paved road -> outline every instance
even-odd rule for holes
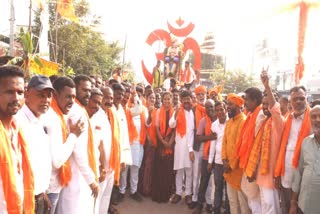
[[[132,199],[128,196],[126,196],[123,201],[119,205],[115,206],[120,212],[122,214],[181,214],[191,214],[192,212],[187,206],[184,201],[183,199],[178,203],[177,204],[165,203],[160,203],[154,202],[149,198],[143,198],[143,202],[137,202]]]

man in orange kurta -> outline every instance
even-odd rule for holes
[[[267,117],[264,121],[256,137],[252,147],[247,166],[246,165],[245,172],[246,176],[257,182],[255,183],[259,186],[261,203],[261,209],[262,213],[269,213],[276,214],[280,213],[280,206],[278,192],[275,188],[274,179],[274,170],[279,151],[282,132],[284,127],[284,118],[281,116],[280,105],[276,100],[270,87],[267,73],[264,69],[261,74],[261,79],[265,89],[265,95],[262,101],[262,107],[264,115]]]
[[[29,159],[28,148],[21,132],[16,125],[13,116],[17,113],[21,106],[24,93],[24,74],[21,68],[14,66],[0,66],[0,143],[0,213],[34,213],[35,211],[34,184],[33,175]]]
[[[226,125],[225,130],[224,136],[222,144],[222,158],[224,170],[224,176],[227,183],[227,192],[229,200],[230,208],[231,213],[251,213],[248,207],[246,198],[240,187],[243,171],[239,167],[239,160],[236,156],[236,150],[237,140],[240,134],[240,131],[245,121],[246,117],[242,111],[241,113],[241,108],[244,104],[244,100],[239,96],[235,94],[229,94],[227,97],[227,108],[229,119]]]

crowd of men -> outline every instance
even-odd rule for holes
[[[116,207],[126,198],[128,188],[130,198],[138,203],[143,203],[142,195],[160,203],[165,202],[176,204],[183,199],[193,214],[201,213],[206,208],[206,213],[249,213],[276,214],[297,213],[314,214],[319,213],[320,179],[320,103],[316,100],[310,105],[307,101],[307,89],[302,86],[296,86],[291,89],[289,98],[279,96],[270,87],[267,71],[261,71],[261,80],[264,90],[253,87],[246,89],[242,95],[231,93],[225,99],[220,96],[221,86],[207,90],[205,86],[197,85],[193,91],[183,86],[179,87],[172,80],[169,88],[135,85],[121,79],[121,75],[104,82],[100,76],[77,75],[75,78],[37,75],[25,83],[23,70],[17,66],[5,65],[0,68],[0,213],[54,214],[120,213]],[[213,200],[211,194],[213,185],[215,189]]]

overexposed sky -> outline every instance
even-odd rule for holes
[[[101,29],[108,41],[119,40],[122,45],[127,37],[127,42],[125,59],[131,63],[136,74],[141,77],[141,60],[143,60],[150,71],[156,62],[154,52],[160,47],[149,47],[144,41],[153,30],[162,29],[167,31],[167,21],[173,25],[180,15],[186,24],[192,22],[195,26],[195,30],[188,36],[197,40],[199,46],[203,41],[206,32],[213,32],[216,40],[216,53],[227,56],[227,67],[232,68],[240,68],[251,73],[252,55],[255,43],[265,37],[269,39],[270,46],[278,48],[283,59],[283,67],[289,67],[293,62],[296,55],[298,20],[298,10],[279,14],[276,10],[297,0],[291,0],[209,0],[185,1],[177,0],[118,0],[114,1],[88,0],[90,4],[92,13],[102,17],[102,24]],[[310,10],[306,39],[305,60],[310,69],[319,69],[319,63],[317,64],[320,46],[320,8]],[[9,33],[9,0],[0,0],[0,33]],[[16,24],[28,24],[28,0],[14,0],[16,5]]]

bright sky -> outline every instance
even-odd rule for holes
[[[195,30],[188,36],[197,40],[199,46],[203,41],[206,32],[213,32],[216,40],[216,47],[215,52],[227,56],[227,68],[240,68],[250,73],[253,60],[252,54],[255,44],[266,36],[269,40],[269,46],[279,48],[281,60],[280,64],[283,69],[292,69],[296,55],[298,22],[298,9],[285,13],[277,14],[276,10],[297,0],[223,0],[199,0],[195,1],[167,0],[152,1],[148,0],[122,0],[112,1],[88,0],[90,4],[92,13],[102,16],[102,29],[108,41],[119,40],[122,45],[127,37],[127,42],[125,60],[130,61],[137,75],[141,77],[141,60],[143,60],[150,71],[156,62],[154,51],[160,47],[149,47],[144,41],[153,30],[160,29],[168,31],[167,21],[173,25],[180,15],[187,25],[190,21],[195,24]],[[320,7],[316,9],[311,9],[309,14],[305,50],[304,55],[307,69],[319,71],[320,67],[318,58],[320,47]],[[0,13],[0,33],[9,32],[9,18],[9,0],[1,0]],[[28,0],[14,0],[20,4],[16,8],[16,24],[27,24],[28,16]],[[266,61],[261,66],[270,62]]]

